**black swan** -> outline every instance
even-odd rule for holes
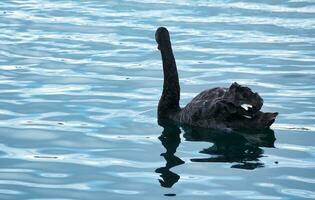
[[[162,56],[164,77],[163,90],[158,106],[158,120],[171,120],[183,125],[188,125],[196,127],[231,130],[232,129],[260,129],[269,128],[273,123],[278,113],[265,113],[260,111],[263,104],[263,100],[258,93],[254,93],[250,88],[234,83],[228,88],[218,87],[206,90],[202,92],[192,99],[193,100],[183,108],[179,107],[180,93],[180,88],[178,74],[176,64],[171,45],[170,36],[168,30],[164,27],[159,27],[156,31],[155,38]]]

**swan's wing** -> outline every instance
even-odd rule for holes
[[[244,108],[235,106],[234,104],[225,100],[221,98],[216,98],[207,100],[209,99],[196,100],[192,101],[182,110],[182,114],[184,118],[188,119],[194,122],[201,120],[205,120],[213,118],[219,120],[223,120],[233,114],[240,113],[244,110],[242,109]]]
[[[227,89],[228,88],[219,87],[215,87],[217,88],[208,89],[203,91],[194,97],[190,103],[192,103],[200,101],[211,101],[219,97],[221,97],[226,93]]]
[[[191,125],[215,127],[221,122],[226,125],[231,122],[232,127],[237,126],[243,127],[249,126],[256,126],[269,127],[273,122],[278,113],[262,113],[260,110],[263,104],[263,99],[258,94],[253,92],[250,88],[242,86],[234,82],[229,88],[216,88],[204,91],[196,96],[181,112],[180,121]],[[242,107],[245,105],[249,107]],[[250,123],[252,124],[245,124]]]
[[[203,91],[199,94],[183,109],[183,113],[187,113],[195,120],[206,119],[210,117],[223,119],[225,117],[229,117],[235,114],[242,116],[244,115],[252,117],[260,110],[263,104],[263,100],[258,93],[254,93],[250,88],[234,83],[228,88],[215,88]]]
[[[192,101],[187,104],[182,110],[181,113],[181,120],[182,122],[191,124],[192,122],[204,119],[208,119],[211,116],[216,116],[217,112],[222,108],[223,104],[222,98],[226,92],[227,88],[221,88],[217,88],[209,89],[202,92],[192,99]]]

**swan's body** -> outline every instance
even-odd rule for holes
[[[228,88],[223,88],[219,87],[203,91],[194,98],[184,108],[180,108],[179,104],[180,96],[180,88],[176,64],[171,45],[169,33],[166,28],[161,27],[157,29],[155,37],[158,44],[158,48],[161,52],[163,64],[164,81],[163,86],[163,92],[158,105],[158,116],[159,120],[163,119],[176,121],[176,123],[205,128],[226,129],[253,128],[269,128],[274,121],[278,113],[264,113],[260,111],[263,104],[263,100],[258,94],[253,92],[250,88],[234,83]],[[249,106],[249,108],[243,108],[244,105]]]

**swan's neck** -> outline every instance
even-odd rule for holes
[[[179,102],[180,98],[180,90],[179,81],[176,64],[173,52],[170,44],[161,48],[161,52],[163,64],[164,81],[163,86],[163,92],[159,102],[158,111],[158,117],[161,118],[169,118],[180,110]]]

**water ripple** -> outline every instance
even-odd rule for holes
[[[315,130],[315,91],[315,56],[314,52],[315,4],[314,0],[252,1],[235,0],[195,1],[164,0],[157,2],[146,0],[107,1],[29,0],[2,0],[0,4],[0,87],[1,91],[0,106],[0,199],[104,199],[142,199],[149,195],[156,200],[164,196],[177,196],[181,199],[198,197],[205,200],[210,197],[237,199],[314,199],[314,191],[315,148],[313,143]],[[163,83],[160,57],[154,38],[154,31],[159,26],[166,26],[170,30],[180,78],[182,104],[186,103],[200,91],[211,87],[226,86],[235,81],[250,86],[264,98],[264,110],[280,112],[276,122],[272,127],[275,132],[275,148],[259,147],[246,151],[243,159],[225,161],[233,151],[226,155],[206,154],[207,150],[214,151],[218,141],[191,142],[182,135],[165,143],[162,132],[156,121],[156,110]],[[204,159],[218,162],[193,162],[194,159]],[[252,169],[252,171],[244,170],[240,167]],[[246,145],[240,145],[236,152]]]

